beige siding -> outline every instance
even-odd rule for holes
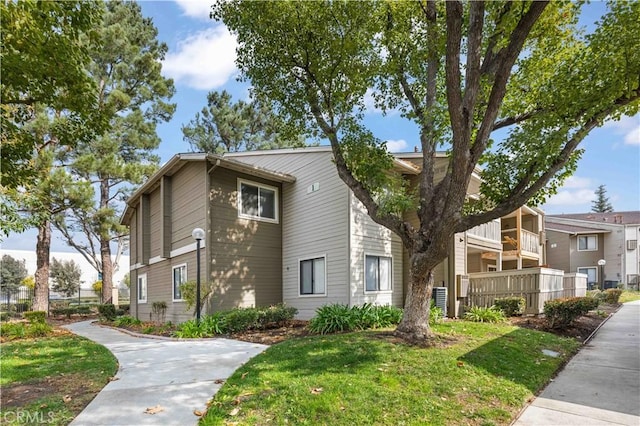
[[[578,251],[578,236],[571,236],[570,241],[570,256],[571,262],[570,266],[571,270],[566,272],[577,272],[577,268],[588,267],[597,267],[598,263],[598,260],[603,259],[604,253],[604,241],[602,234],[588,234],[597,236],[597,250],[589,251]]]
[[[350,225],[351,229],[350,272],[350,293],[351,305],[360,305],[364,303],[371,303],[381,305],[403,306],[403,248],[399,237],[388,229],[374,222],[369,216],[364,205],[351,193]],[[375,293],[365,291],[365,255],[392,257],[392,291]]]
[[[570,235],[566,233],[549,230],[546,231],[547,241],[547,264],[552,268],[565,271],[566,272],[576,272],[571,270],[570,257]]]
[[[239,306],[268,306],[282,301],[282,217],[279,223],[271,223],[263,221],[239,218],[237,205],[238,195],[238,178],[278,188],[279,202],[282,197],[282,190],[278,183],[267,181],[221,168],[216,168],[212,173],[210,183],[210,223],[209,227],[210,231],[208,252],[210,257],[210,276],[214,291],[210,304],[210,310],[228,309]]]
[[[282,253],[283,277],[283,301],[289,305],[296,307],[299,311],[298,317],[305,319],[311,318],[319,306],[334,303],[349,303],[349,271],[348,232],[349,204],[347,187],[339,178],[330,152],[315,151],[290,154],[259,154],[255,156],[239,156],[237,160],[274,170],[290,174],[296,177],[296,182],[291,184],[283,184],[282,215],[283,249]],[[299,296],[299,260],[312,258],[326,256],[326,278],[327,290],[326,295],[316,296]],[[317,190],[311,192],[310,187],[317,183]]]
[[[194,162],[187,164],[172,177],[172,192],[171,217],[174,218],[172,225],[172,251],[194,243],[191,233],[195,227],[205,228],[206,208],[207,197],[206,192],[207,179],[206,178],[207,162]],[[159,228],[155,231],[159,233]]]
[[[137,210],[133,210],[129,225],[129,233],[130,237],[129,241],[130,263],[131,265],[135,265],[138,261],[138,223]]]
[[[150,258],[161,256],[161,232],[160,232],[162,220],[160,189],[158,186],[149,196],[150,206],[150,225],[151,229],[150,238]]]
[[[170,256],[170,253],[172,244],[172,218],[171,213],[172,198],[173,196],[171,183],[172,181],[170,176],[163,176],[161,182],[161,206],[162,216],[161,218],[162,222],[160,228],[161,256],[166,258]]]
[[[171,270],[170,263],[166,261],[138,269],[137,274],[139,275],[147,273],[147,298],[146,303],[138,302],[137,318],[144,321],[148,321],[156,319],[152,315],[152,306],[153,302],[158,302],[162,301],[166,302],[168,307],[167,314],[171,305]]]

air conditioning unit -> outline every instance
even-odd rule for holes
[[[441,309],[445,318],[447,315],[447,287],[433,287],[432,296],[433,301],[434,299],[435,306]]]
[[[627,240],[627,250],[634,250],[637,248],[638,244],[637,240]]]

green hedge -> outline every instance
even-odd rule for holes
[[[518,316],[524,314],[526,305],[524,297],[506,297],[504,298],[497,298],[494,302],[494,306],[498,309],[502,310],[507,317]]]
[[[26,320],[27,319],[28,320],[30,324],[43,323],[45,323],[46,317],[46,312],[44,311],[28,311],[23,314]]]
[[[560,329],[568,327],[579,317],[598,307],[599,302],[596,298],[590,297],[573,297],[575,298],[558,299],[545,302],[544,307],[544,313],[547,324],[547,326],[553,329]]]
[[[116,317],[117,316],[117,312],[114,304],[103,304],[98,306],[98,311],[103,318],[109,321],[113,321]]]

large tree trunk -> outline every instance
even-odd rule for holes
[[[111,237],[108,231],[101,230],[100,235],[100,251],[102,271],[102,295],[103,303],[112,303],[113,273],[113,264],[111,258],[111,252],[110,245]],[[104,178],[101,178],[100,187],[100,205],[101,209],[106,209],[110,206],[108,204],[109,196],[109,189],[108,180]]]
[[[111,254],[110,245],[108,240],[100,240],[101,253],[102,275],[102,295],[103,303],[112,303],[113,273],[113,265],[111,259]]]
[[[434,282],[433,268],[429,268],[424,259],[424,255],[418,254],[410,254],[410,270],[408,287],[408,291],[405,302],[405,307],[402,320],[396,330],[396,334],[410,341],[417,342],[424,342],[435,336],[429,327],[429,318],[431,295]]]
[[[37,262],[37,268],[35,274],[35,280],[33,310],[38,311],[44,311],[48,313],[49,309],[49,284],[50,254],[51,232],[51,222],[48,219],[39,226],[38,231],[36,250]]]

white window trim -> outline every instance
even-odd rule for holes
[[[598,249],[598,238],[597,234],[589,234],[587,235],[578,235],[576,242],[577,246],[577,251],[585,252],[586,251],[597,251]],[[591,249],[580,249],[580,244],[579,242],[581,237],[587,237],[585,238],[593,237],[595,240],[595,248]]]
[[[276,187],[244,179],[238,178],[237,181],[237,199],[238,217],[240,218],[253,220],[266,222],[275,224],[279,223],[279,211],[280,207],[279,202],[279,189]],[[274,191],[274,197],[275,219],[268,218],[257,216],[250,215],[242,213],[242,199],[241,186],[243,183],[249,185]]]
[[[297,272],[298,270],[297,279],[297,287],[298,297],[303,298],[312,298],[327,297],[328,291],[328,285],[327,268],[328,270],[327,261],[327,253],[299,258],[298,257],[297,266]],[[324,293],[305,294],[301,294],[300,277],[301,279],[301,263],[302,261],[318,259],[323,257],[324,261],[324,274],[325,280]]]
[[[365,252],[363,259],[363,286],[364,294],[392,294],[394,289],[394,262],[392,254],[381,254],[377,253]],[[366,260],[367,256],[382,257],[391,259],[391,266],[390,270],[391,274],[391,290],[367,290],[366,285]]]
[[[185,277],[188,277],[188,274],[187,263],[183,263],[172,267],[172,301],[175,302],[182,302],[185,300],[182,298],[177,299],[175,296],[175,284],[174,280],[175,276],[174,273],[175,269],[181,268],[184,267],[185,269]]]
[[[148,285],[147,274],[145,273],[137,276],[136,285],[136,297],[138,304],[144,304],[147,302],[148,292]],[[140,288],[139,284],[141,279],[144,279],[145,294],[145,298],[143,299],[140,298]]]
[[[598,284],[600,283],[599,272],[599,266],[595,265],[596,266],[580,266],[576,268],[576,273],[583,273],[584,274],[588,276],[588,274],[579,271],[581,270],[579,269],[594,269],[595,271],[595,283]]]

